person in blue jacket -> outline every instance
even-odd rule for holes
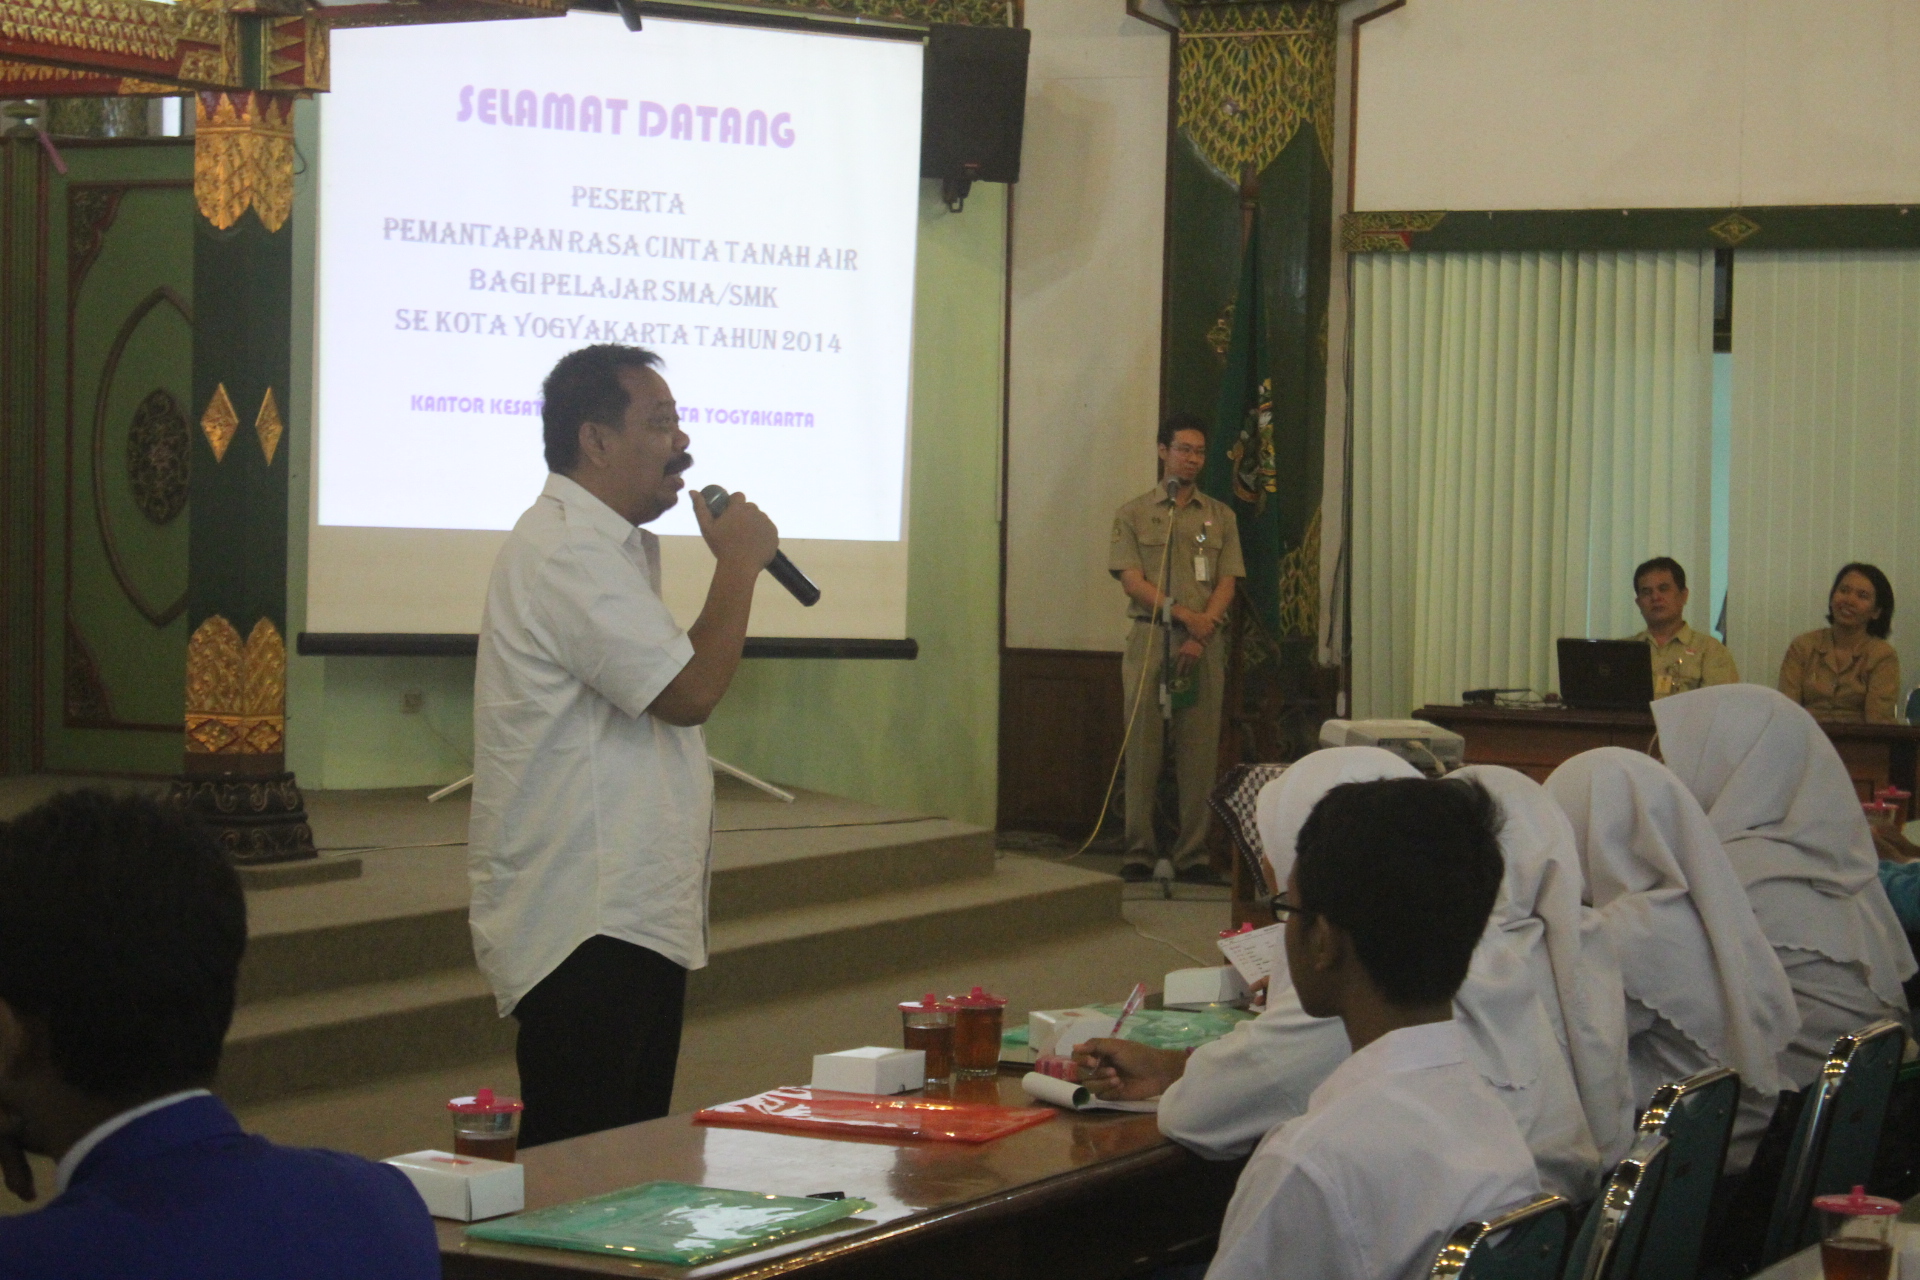
[[[246,941],[246,906],[236,875],[208,833],[147,798],[77,790],[54,797],[0,829],[0,1170],[13,1193],[31,1201],[37,1192],[24,1152],[40,1153],[57,1161],[52,1198],[40,1209],[0,1220],[0,1276],[56,1280],[134,1276],[144,1280],[423,1280],[440,1275],[435,1228],[418,1194],[398,1170],[335,1152],[281,1147],[246,1132],[210,1090],[234,1007],[238,969]]]

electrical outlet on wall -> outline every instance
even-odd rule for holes
[[[403,714],[418,714],[423,710],[425,702],[424,692],[419,690],[407,690],[402,693],[401,700],[401,710]]]

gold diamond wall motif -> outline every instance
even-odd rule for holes
[[[254,424],[266,462],[271,466],[279,443],[284,433],[284,427],[278,412],[273,390],[269,387],[264,396]]]
[[[1209,168],[1237,189],[1243,168],[1264,171],[1306,124],[1312,124],[1322,156],[1331,169],[1336,15],[1330,4],[1301,2],[1269,4],[1182,4],[1179,49],[1178,125]]]
[[[1709,227],[1709,232],[1723,243],[1730,247],[1736,246],[1761,230],[1760,224],[1739,211],[1735,211]]]
[[[239,426],[239,420],[223,383],[217,385],[214,395],[210,400],[200,424],[215,455],[216,462],[223,461],[225,453]]]

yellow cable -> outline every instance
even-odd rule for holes
[[[1145,659],[1151,659],[1152,640],[1150,636],[1146,653],[1143,657],[1142,673],[1117,757],[1099,807],[1093,829],[1083,844],[1072,856],[1077,857],[1085,853],[1093,842],[1103,824],[1108,805],[1131,737],[1153,664]],[[1169,582],[1168,571],[1173,540],[1173,522],[1170,516],[1167,538],[1164,546],[1162,563],[1158,576],[1158,582]],[[1163,607],[1168,610],[1170,619],[1171,597],[1168,593],[1163,601]],[[1160,588],[1156,582],[1156,594],[1160,593]]]

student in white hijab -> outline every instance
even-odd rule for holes
[[[1470,766],[1450,776],[1479,781],[1496,800],[1503,814],[1500,842],[1506,866],[1503,894],[1493,913],[1514,953],[1523,961],[1565,1056],[1603,1168],[1622,1158],[1632,1140],[1635,1103],[1627,1071],[1625,998],[1619,962],[1598,911],[1583,902],[1585,882],[1571,824],[1543,786],[1521,773],[1500,766]]]
[[[1277,954],[1264,1014],[1187,1056],[1122,1041],[1095,1040],[1079,1056],[1084,1078],[1095,1092],[1115,1097],[1161,1097],[1157,1119],[1164,1134],[1210,1159],[1245,1156],[1271,1128],[1305,1113],[1310,1095],[1352,1052],[1341,1023],[1304,1013],[1281,954]],[[1592,1196],[1602,1167],[1570,1071],[1524,962],[1511,950],[1502,922],[1511,914],[1505,888],[1455,1004],[1474,1051],[1474,1063],[1511,1110],[1536,1159],[1544,1186],[1578,1200]],[[1405,760],[1376,747],[1349,747],[1311,752],[1261,791],[1255,813],[1263,851],[1276,884],[1287,882],[1299,832],[1320,798],[1342,783],[1420,776]]]
[[[1781,1084],[1775,1060],[1800,1027],[1792,991],[1713,830],[1695,798],[1669,769],[1637,751],[1607,746],[1576,755],[1553,772],[1545,786],[1571,822],[1585,873],[1588,903],[1599,909],[1619,962],[1626,994],[1630,1081],[1636,1105],[1644,1105],[1658,1086],[1722,1064],[1739,1072],[1744,1090],[1728,1158],[1728,1172],[1743,1172],[1769,1122]]]
[[[1917,966],[1878,876],[1878,855],[1851,779],[1830,739],[1806,710],[1770,687],[1735,683],[1675,696],[1653,706],[1662,756],[1702,805],[1792,986],[1800,1015],[1801,1029],[1778,1057],[1784,1087],[1806,1087],[1815,1081],[1835,1039],[1884,1017],[1909,1021],[1902,983]]]

